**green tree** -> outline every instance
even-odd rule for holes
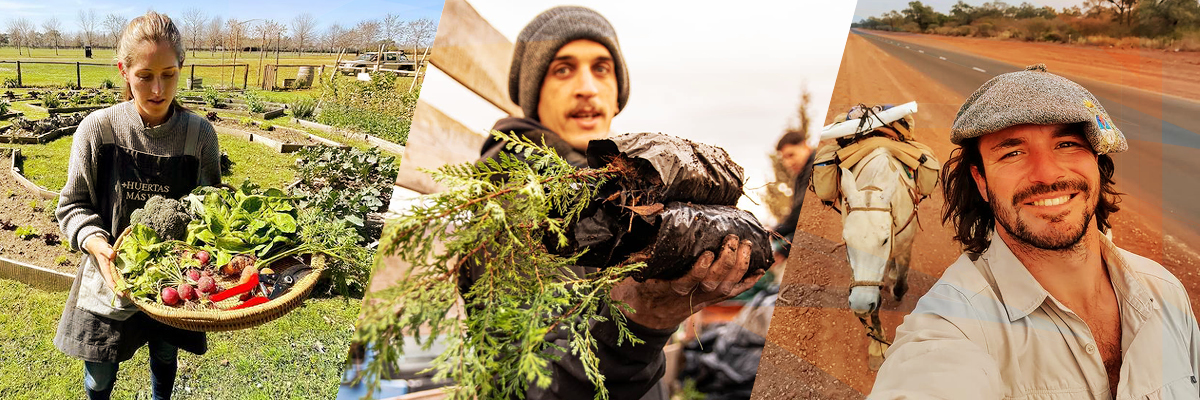
[[[1200,3],[1195,0],[1141,0],[1133,11],[1136,16],[1138,24],[1138,31],[1143,35],[1152,37],[1177,35],[1183,29],[1197,27],[1200,23]]]

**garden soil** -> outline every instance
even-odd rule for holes
[[[7,220],[16,226],[32,226],[41,234],[51,233],[57,236],[59,240],[63,238],[57,222],[53,217],[53,210],[57,205],[56,200],[50,202],[47,209],[47,200],[41,198],[22,186],[18,182],[9,172],[11,165],[11,156],[5,154],[0,160],[0,222]],[[81,253],[69,251],[60,244],[47,245],[41,237],[29,240],[19,239],[13,230],[0,229],[0,257],[11,259],[74,275],[81,258]],[[61,256],[66,256],[65,262],[60,265],[54,261]],[[40,209],[36,210],[31,207],[31,202],[36,202]]]
[[[867,368],[867,332],[847,306],[851,272],[841,240],[841,223],[839,213],[822,205],[816,197],[807,195],[789,260],[758,373],[753,399],[859,399],[870,393],[876,374]],[[849,35],[831,102],[831,117],[856,104],[901,103],[915,100],[922,105],[916,116],[915,139],[931,146],[940,160],[947,160],[952,146],[948,139],[951,122],[964,98],[889,55],[857,35]],[[1183,281],[1192,298],[1193,308],[1200,309],[1200,277],[1197,273],[1200,257],[1195,249],[1200,242],[1195,236],[1177,237],[1162,234],[1163,215],[1153,207],[1154,200],[1124,197],[1121,211],[1113,216],[1114,240],[1118,246],[1158,261]],[[920,231],[915,240],[909,276],[909,293],[898,303],[885,294],[881,316],[889,338],[894,337],[896,327],[961,252],[949,227],[941,225],[940,214],[944,201],[939,192],[919,204]],[[922,40],[960,47],[1017,64],[1028,63],[1019,57],[1037,58],[1023,52],[1053,52],[1044,45],[988,41],[986,46],[972,45],[966,39],[933,37],[919,39],[907,34],[904,40]],[[1105,67],[1065,58],[1057,69],[1106,79]],[[1200,97],[1200,89],[1171,83],[1172,91],[1174,95]],[[1200,55],[1168,60],[1146,56],[1146,62],[1169,64],[1200,61]],[[1063,51],[1083,54],[1102,50],[1062,46]]]

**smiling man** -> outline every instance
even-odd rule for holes
[[[1116,167],[1108,154],[1127,150],[1126,140],[1094,96],[1078,84],[1048,72],[1041,64],[989,80],[965,101],[953,123],[951,141],[959,146],[942,171],[946,204],[942,221],[953,221],[956,237],[966,250],[904,320],[875,383],[871,398],[1028,399],[1197,398],[1200,366],[1200,335],[1187,293],[1179,280],[1157,263],[1119,248],[1102,233],[1108,230],[1119,199],[1112,178]]]
[[[587,168],[586,153],[589,141],[609,137],[612,118],[622,110],[629,97],[629,77],[614,29],[604,17],[592,10],[583,7],[565,6],[550,9],[537,16],[521,31],[515,43],[509,83],[510,98],[521,107],[524,117],[506,117],[495,124],[494,130],[525,136],[536,142],[544,141],[561,157],[576,167]],[[749,289],[764,273],[758,272],[746,277],[751,251],[751,242],[728,234],[719,255],[707,251],[698,258],[686,276],[670,281],[651,279],[641,283],[628,278],[612,290],[611,297],[628,305],[634,312],[625,314],[627,328],[644,343],[635,345],[621,340],[613,310],[602,308],[599,312],[607,321],[587,321],[591,335],[597,339],[596,353],[609,397],[615,399],[667,399],[667,390],[661,379],[665,374],[666,358],[663,348],[682,323],[692,314],[705,307],[728,299]],[[546,340],[556,345],[550,350],[557,358],[552,364],[552,381],[546,389],[531,384],[526,399],[592,399],[596,390],[576,354],[570,354],[567,334],[560,330],[546,335]],[[524,156],[505,148],[505,144],[492,138],[485,142],[481,152],[483,159],[495,158],[503,151],[519,159]],[[460,287],[465,294],[483,272],[482,266],[471,265],[460,276]],[[577,266],[573,274],[580,276],[595,271]]]

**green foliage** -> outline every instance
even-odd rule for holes
[[[58,92],[51,92],[43,96],[43,106],[46,108],[57,108],[61,105],[61,101]]]
[[[240,123],[245,126],[251,127],[255,126],[255,123],[253,119],[249,117],[245,117],[241,118]]]
[[[111,78],[104,78],[101,82],[99,86],[100,89],[104,89],[108,90],[113,89],[115,88],[115,84]]]
[[[7,100],[3,101],[0,101],[0,115],[6,114],[9,113],[9,112],[11,105]]]
[[[113,265],[123,278],[114,288],[118,291],[127,291],[131,297],[150,298],[157,296],[163,286],[172,286],[183,281],[182,271],[179,265],[179,257],[170,254],[174,249],[174,242],[163,241],[149,228],[143,225],[133,225],[128,235],[126,235],[118,249],[118,256]]]
[[[245,101],[250,112],[257,113],[262,113],[266,111],[266,104],[261,95],[253,91],[246,91],[244,94]]]
[[[324,146],[315,146],[302,149],[298,154],[296,163],[299,182],[290,190],[293,195],[302,196],[301,207],[322,209],[336,220],[343,221],[356,226],[363,226],[367,214],[384,209],[389,203],[398,168],[394,157],[383,154],[375,147],[365,151],[355,148],[340,148]]]
[[[221,97],[219,92],[215,88],[210,86],[205,89],[202,95],[203,100],[209,107],[214,108],[218,108],[221,103]]]
[[[15,231],[15,235],[19,238],[24,240],[28,240],[36,238],[41,235],[39,231],[34,227],[32,226],[19,226]]]
[[[267,131],[273,131],[276,127],[271,123],[267,121],[265,121],[258,127],[261,129]]]
[[[327,292],[336,292],[345,296],[362,297],[370,280],[371,267],[375,251],[358,245],[363,239],[354,228],[334,219],[324,210],[316,208],[301,209],[299,223],[301,227],[300,238],[302,242],[328,249],[337,249],[338,257],[330,258],[326,265],[327,270],[325,278],[331,283]]]
[[[289,108],[293,117],[303,119],[310,119],[315,112],[316,102],[310,99],[301,99],[289,104]]]
[[[63,89],[71,90],[75,90],[82,89],[76,83],[76,82],[77,81],[71,80],[65,82],[62,86]]]
[[[54,260],[55,265],[65,266],[70,264],[70,258],[66,255],[58,255]]]
[[[233,191],[210,187],[199,188],[183,200],[198,218],[189,223],[186,243],[208,251],[215,257],[216,265],[225,265],[237,254],[250,253],[261,259],[266,258],[278,249],[292,247],[298,244],[298,212],[292,198],[279,189],[273,188],[262,190],[247,179],[241,187]]]
[[[374,73],[370,82],[354,81],[336,82],[322,99],[321,112],[317,117],[317,122],[325,124],[364,132],[402,145],[406,143],[419,90],[408,91],[397,79],[395,74],[387,73]]]
[[[6,88],[19,88],[20,86],[16,78],[7,78],[7,76],[4,80],[3,87]]]
[[[555,359],[550,350],[569,352],[581,360],[586,376],[598,387],[597,399],[607,398],[595,350],[598,343],[587,328],[591,323],[605,320],[600,308],[628,310],[627,306],[608,297],[612,287],[642,267],[643,263],[614,266],[588,276],[576,276],[569,268],[578,256],[565,257],[548,253],[543,240],[566,244],[566,229],[597,195],[597,186],[620,173],[612,169],[577,170],[543,144],[495,132],[496,137],[508,141],[509,149],[524,156],[524,161],[502,152],[498,159],[482,163],[444,166],[431,174],[449,190],[421,197],[406,213],[388,223],[380,243],[380,254],[395,256],[412,267],[396,286],[373,294],[367,302],[354,340],[379,353],[363,372],[368,386],[374,390],[382,373],[403,354],[403,344],[410,339],[428,348],[436,336],[445,335],[447,349],[432,363],[436,376],[457,383],[450,396],[455,399],[491,399],[523,396],[531,384],[546,388],[552,379],[549,363]],[[466,294],[459,291],[458,273],[468,260],[484,270]],[[612,312],[622,344],[641,342],[627,329],[624,313]],[[570,341],[566,349],[543,340],[552,330]],[[461,298],[469,312],[465,313],[455,305]],[[503,183],[493,180],[505,176]]]

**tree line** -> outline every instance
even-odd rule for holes
[[[388,14],[380,19],[367,19],[350,26],[335,22],[321,29],[317,18],[310,13],[298,14],[289,21],[256,18],[252,19],[226,18],[219,15],[209,15],[200,8],[192,8],[172,17],[184,37],[187,48],[195,55],[195,51],[258,50],[296,52],[358,52],[380,48],[408,50],[409,54],[419,54],[421,50],[431,46],[437,25],[437,21],[427,18],[407,20],[396,14]],[[121,32],[131,18],[114,12],[102,17],[93,9],[78,11],[76,18],[67,25],[55,15],[38,24],[25,17],[15,17],[7,20],[6,29],[0,36],[0,45],[17,47],[19,55],[27,54],[30,48],[48,49],[52,47],[57,55],[59,47],[80,48],[86,46],[101,48],[115,48]]]
[[[853,27],[879,30],[960,36],[1012,38],[1021,40],[1111,45],[1123,45],[1200,51],[1200,0],[1086,0],[1082,4],[1057,10],[1048,6],[1039,6],[1026,2],[1016,5],[1010,5],[1001,1],[986,2],[980,5],[972,5],[960,0],[945,14],[917,1],[911,1],[905,9],[892,11],[854,23]]]

